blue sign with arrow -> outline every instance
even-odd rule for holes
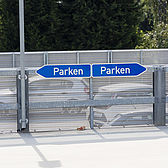
[[[143,66],[137,63],[118,63],[116,64],[110,63],[108,64],[95,64],[91,65],[89,64],[85,64],[65,65],[46,65],[37,70],[36,73],[46,78],[51,78],[78,77],[83,77],[81,78],[88,77],[129,77],[133,76],[132,77],[138,76],[146,71],[146,68]]]
[[[82,65],[84,64],[78,65],[78,64],[76,65],[46,65],[41,68],[40,69],[36,71],[36,73],[46,78],[54,78],[71,77],[91,77],[91,66],[90,64]]]
[[[122,63],[114,64],[110,63],[112,64],[93,64],[92,67],[92,76],[95,77],[121,77],[138,76],[147,70],[146,69],[144,66],[143,66],[137,63]]]

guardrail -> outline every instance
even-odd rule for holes
[[[86,107],[90,107],[90,128],[93,129],[94,127],[94,116],[93,107],[97,107],[113,105],[121,105],[144,104],[153,104],[153,124],[156,126],[161,126],[165,125],[166,121],[166,102],[168,102],[168,95],[166,98],[166,77],[165,73],[168,72],[168,66],[164,65],[157,65],[153,66],[146,66],[146,67],[148,71],[153,73],[153,97],[132,97],[121,99],[123,98],[108,100],[94,100],[93,91],[93,85],[92,78],[89,79],[89,91],[90,97],[89,95],[89,100],[75,101],[74,100],[70,101],[48,102],[39,102],[29,103],[29,97],[28,84],[29,86],[28,79],[29,75],[34,75],[37,68],[26,68],[26,72],[25,85],[26,85],[25,90],[26,100],[25,104],[26,116],[26,128],[22,130],[21,121],[22,117],[20,116],[22,115],[21,110],[21,86],[20,81],[21,83],[20,77],[19,79],[20,69],[18,68],[10,68],[12,69],[6,68],[1,68],[0,71],[0,76],[16,76],[17,84],[17,104],[0,104],[0,109],[3,110],[17,110],[17,130],[23,132],[29,132],[29,109],[36,109],[59,108],[65,108]]]

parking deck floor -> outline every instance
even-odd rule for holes
[[[66,168],[105,168],[109,167],[114,168],[157,168],[168,167],[168,126],[164,127],[130,127],[122,128],[102,129],[78,131],[62,131],[50,132],[28,133],[21,134],[15,133],[8,133],[0,134],[0,168],[55,168],[59,167]]]

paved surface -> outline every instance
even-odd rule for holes
[[[114,168],[157,168],[168,167],[168,127],[129,127],[123,128],[102,129],[96,130],[74,131],[67,131],[47,132],[24,134],[19,134],[15,133],[9,134],[0,134],[0,168],[55,168],[59,167],[66,168]]]

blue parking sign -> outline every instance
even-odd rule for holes
[[[74,65],[46,65],[37,70],[36,73],[46,78],[60,78],[67,77],[65,78],[72,77],[91,77],[91,65],[89,64],[84,65],[84,64],[79,64]]]

